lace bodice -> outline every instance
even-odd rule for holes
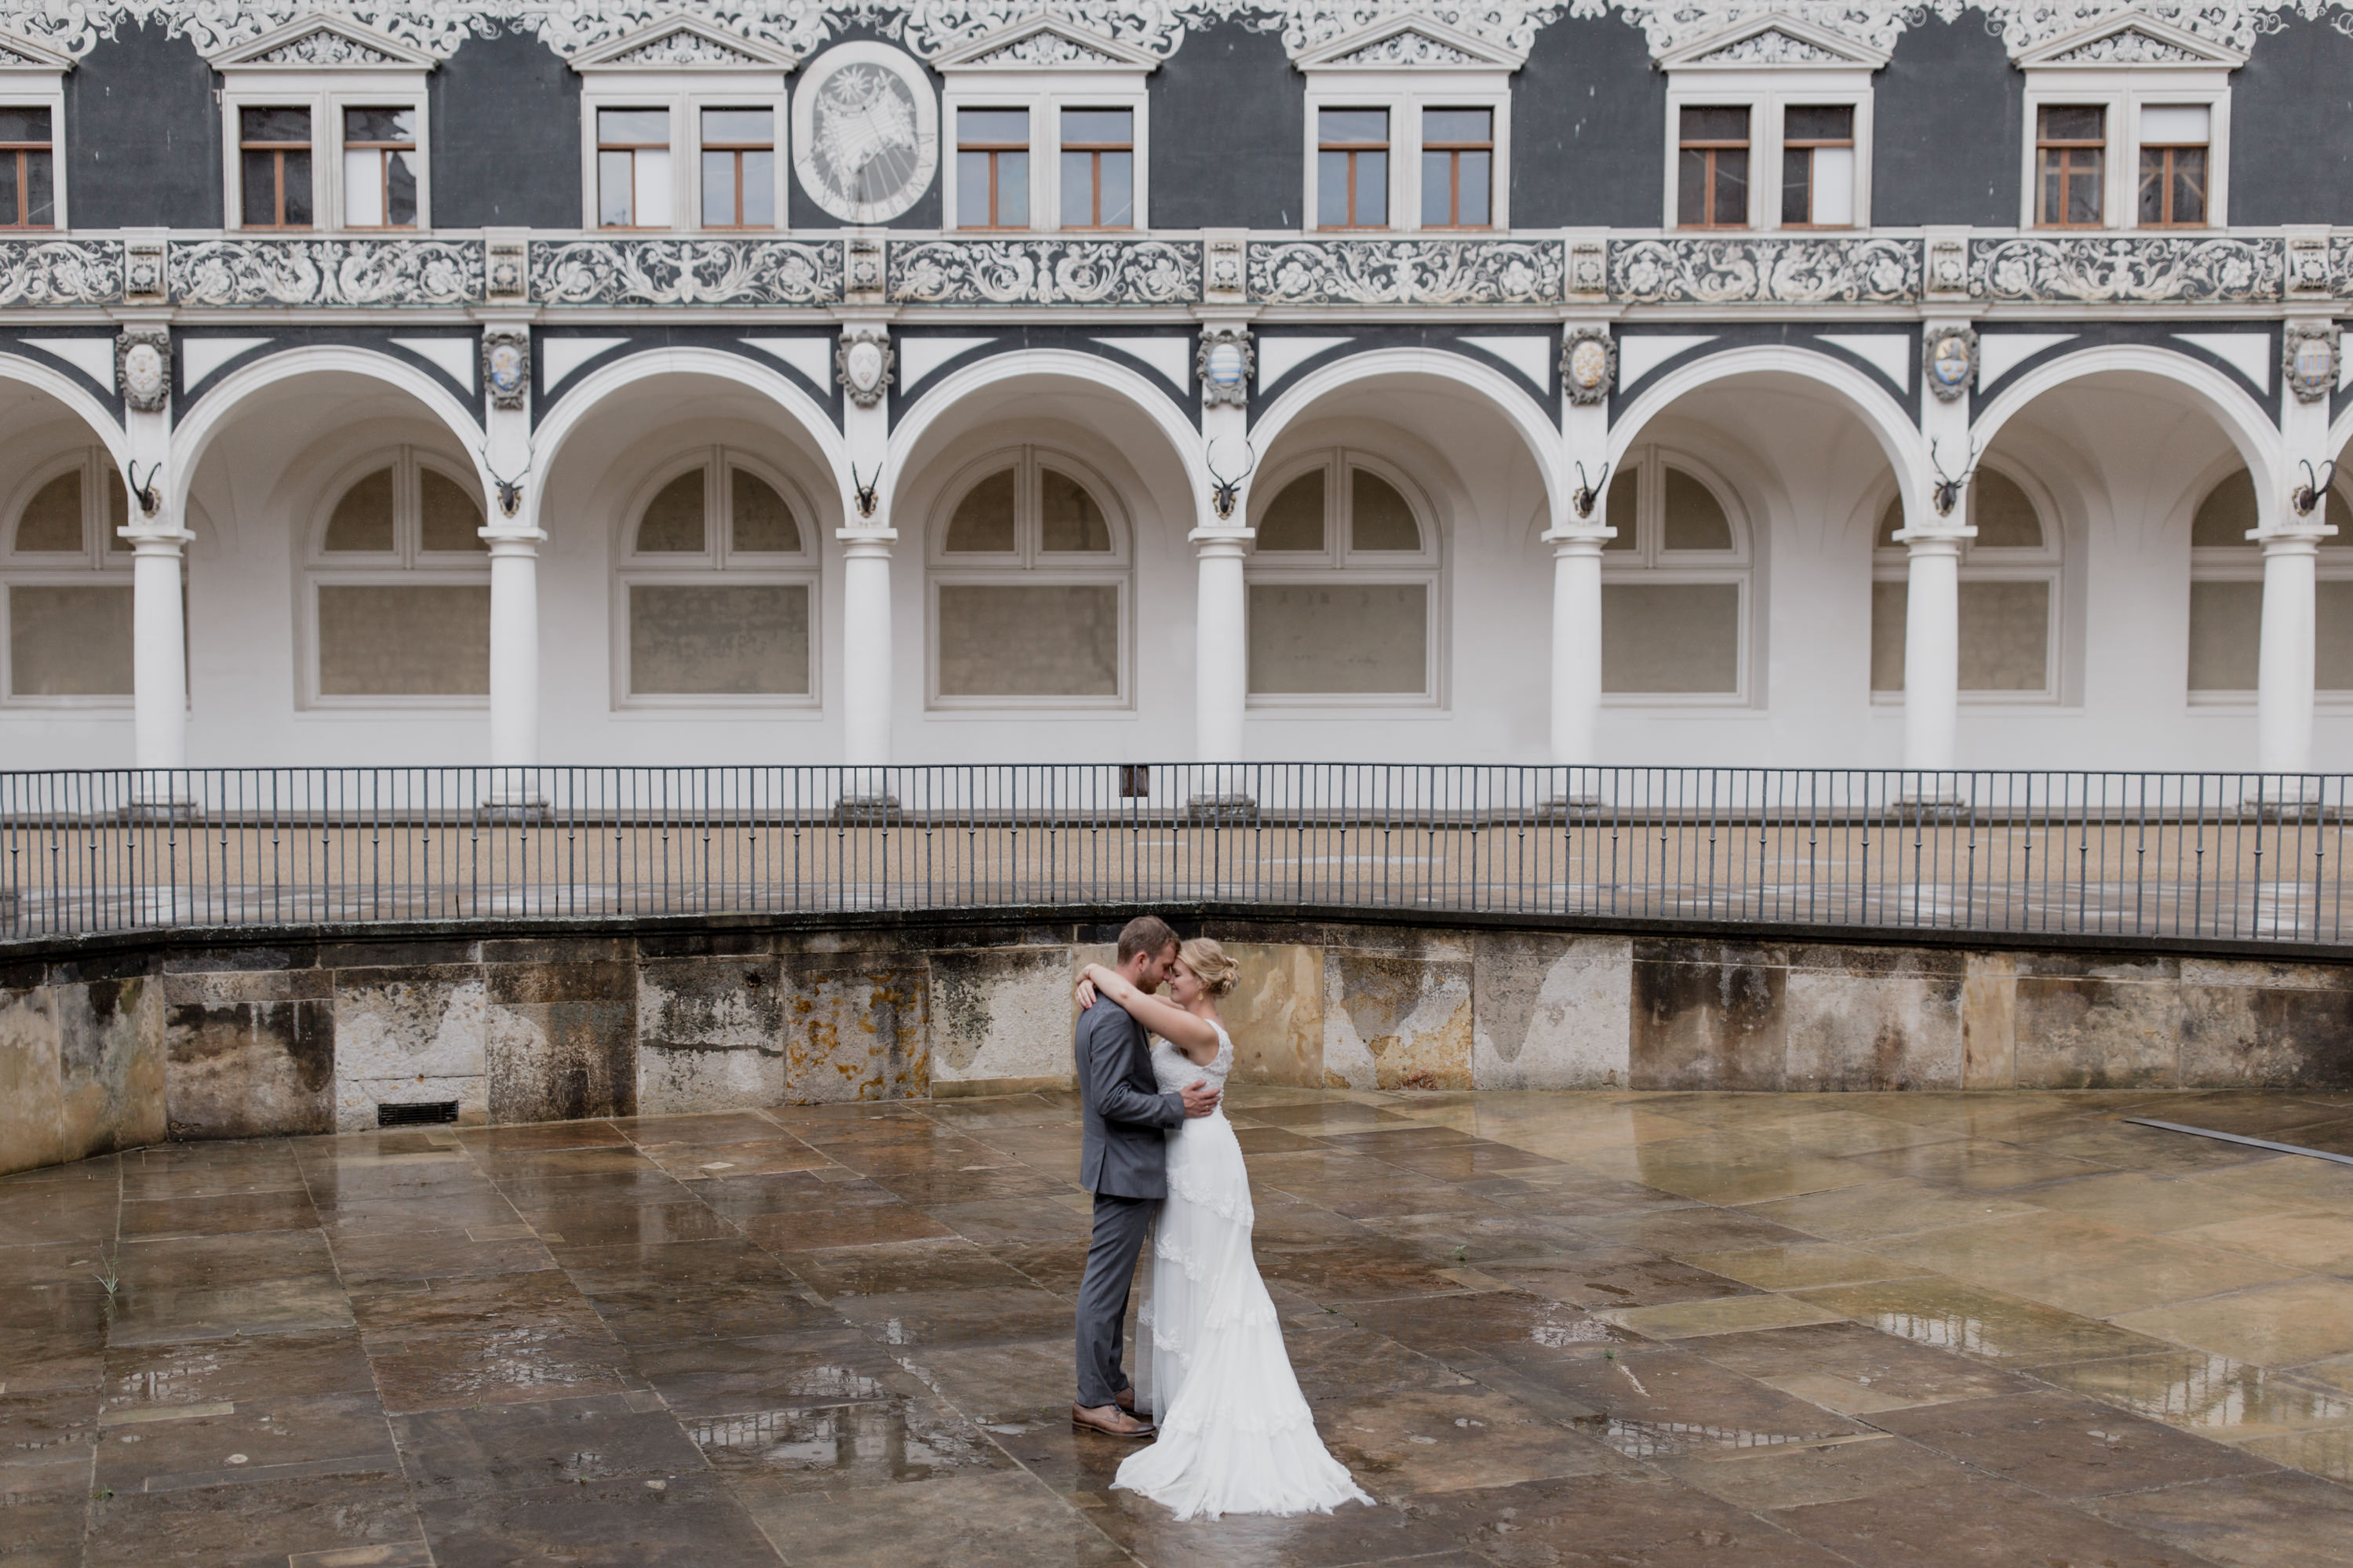
[[[1197,1082],[1207,1081],[1212,1088],[1222,1089],[1234,1062],[1234,1049],[1229,1035],[1218,1025],[1219,1045],[1217,1055],[1207,1067],[1187,1058],[1182,1050],[1156,1034],[1150,1038],[1151,1060],[1157,1087],[1162,1093],[1174,1093]]]

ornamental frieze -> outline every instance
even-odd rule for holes
[[[1727,237],[1612,241],[1609,247],[1609,296],[1631,303],[1745,304],[1890,303],[1915,300],[1921,292],[1922,248],[1919,240],[1891,238],[1789,238]]]
[[[1202,298],[1202,249],[1198,243],[1158,240],[935,240],[890,243],[887,248],[887,294],[893,302],[955,305],[993,304],[1166,305],[1195,302]]]
[[[1558,241],[1463,240],[1321,240],[1250,243],[1248,247],[1249,293],[1253,300],[1283,304],[1418,305],[1535,304],[1557,302],[1564,296],[1564,249]]]
[[[98,305],[120,301],[123,294],[123,246],[116,241],[46,240],[0,242],[0,308]]]
[[[1971,241],[1970,292],[1985,300],[2088,303],[2264,302],[2283,298],[2285,246],[2281,238],[2119,237],[2090,238],[2030,237]]]
[[[169,291],[174,303],[201,306],[450,306],[480,301],[483,296],[483,249],[479,242],[422,240],[220,239],[170,243],[168,253]]]
[[[540,303],[579,305],[804,305],[837,302],[842,298],[842,262],[839,244],[765,239],[719,240],[600,239],[565,242],[532,242],[529,247],[530,293]]]

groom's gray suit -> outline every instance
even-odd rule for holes
[[[1122,1368],[1123,1326],[1135,1262],[1158,1202],[1166,1194],[1165,1131],[1181,1124],[1186,1113],[1180,1094],[1157,1092],[1145,1030],[1123,1007],[1100,999],[1080,1014],[1075,1040],[1077,1076],[1083,1109],[1082,1184],[1094,1194],[1092,1237],[1078,1300],[1076,1318],[1077,1404],[1085,1408],[1111,1405],[1129,1383]]]

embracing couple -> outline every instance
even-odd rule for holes
[[[1075,1426],[1117,1438],[1158,1440],[1123,1461],[1113,1485],[1156,1500],[1182,1519],[1233,1513],[1297,1514],[1369,1499],[1321,1443],[1288,1358],[1279,1319],[1251,1256],[1253,1213],[1244,1158],[1219,1102],[1235,1055],[1215,1003],[1233,986],[1237,965],[1212,940],[1180,941],[1160,919],[1134,920],[1119,934],[1115,968],[1091,963],[1079,984],[1076,1059],[1084,1124],[1082,1184],[1094,1194],[1092,1237],[1077,1307]],[[1148,1234],[1153,1243],[1137,1337],[1142,1394],[1122,1368],[1123,1324],[1137,1257]]]

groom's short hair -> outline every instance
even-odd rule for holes
[[[1139,954],[1157,954],[1181,942],[1177,933],[1157,916],[1145,915],[1132,920],[1121,931],[1117,942],[1117,963],[1123,966]]]

